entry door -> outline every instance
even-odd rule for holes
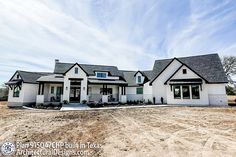
[[[73,102],[80,102],[80,92],[81,88],[79,87],[71,87],[70,92],[70,101]]]

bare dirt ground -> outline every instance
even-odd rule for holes
[[[7,140],[14,141],[30,142],[35,141],[64,141],[81,143],[88,142],[99,143],[103,145],[101,150],[96,150],[99,156],[154,156],[227,156],[236,156],[236,108],[178,107],[169,107],[147,108],[107,110],[91,111],[49,112],[42,112],[18,109],[8,109],[4,103],[0,102],[0,143]]]

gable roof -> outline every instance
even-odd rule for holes
[[[37,79],[38,79],[42,76],[44,76],[52,74],[53,73],[43,72],[33,72],[25,71],[17,70],[15,74],[12,76],[14,76],[17,72],[19,74],[24,83],[37,83]],[[10,79],[11,81],[13,77],[12,78]]]
[[[124,77],[124,78],[128,84],[128,86],[139,86],[141,85],[136,82],[136,78],[135,75],[139,72],[146,77],[145,79],[147,78],[149,81],[152,77],[152,70],[142,71],[128,71],[122,70]]]
[[[106,71],[111,72],[109,73],[113,76],[118,76],[123,77],[123,73],[121,71],[120,72],[116,66],[97,65],[81,64],[76,63],[89,75],[95,75],[95,71]],[[55,64],[55,66],[54,73],[59,74],[64,74],[66,72],[76,64],[70,63],[65,63],[59,62]]]
[[[185,57],[175,58],[171,59],[157,60],[155,61],[153,69],[153,74],[155,77],[151,80],[150,84],[170,65],[173,60],[177,60],[181,63],[185,65],[197,74],[203,78],[209,83],[227,83],[228,81],[223,69],[220,59],[218,55],[219,54],[206,54],[208,55],[204,55]]]

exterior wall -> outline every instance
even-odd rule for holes
[[[180,105],[209,105],[209,101],[208,94],[207,84],[203,83],[202,86],[202,91],[200,88],[200,99],[192,99],[192,95],[191,94],[192,92],[190,87],[190,99],[183,99],[182,96],[182,92],[181,93],[181,99],[174,99],[174,95],[173,90],[171,91],[170,85],[166,85],[167,87],[167,104]],[[182,88],[181,90],[182,91]]]
[[[135,101],[139,100],[143,100],[143,94],[136,94],[136,88],[142,88],[142,86],[138,87],[126,87],[126,89],[127,101],[134,101],[135,99]]]
[[[85,72],[77,65],[76,65],[72,68],[65,74],[64,79],[63,97],[63,100],[67,100],[69,103],[70,95],[70,82],[72,82],[68,79],[73,78],[79,78],[84,79],[81,82],[81,87],[80,102],[84,101],[82,100],[87,100],[87,76]],[[79,68],[78,69],[78,74],[73,73],[75,72],[75,67]]]
[[[30,84],[24,83],[24,88],[23,86],[24,92],[23,96],[24,94],[23,102],[36,102],[36,98],[38,91],[38,84]]]
[[[12,91],[9,87],[8,102],[8,106],[22,106],[24,104],[34,103],[36,102],[36,98],[38,90],[38,84],[32,84],[26,83],[22,83],[22,87],[20,92],[19,97],[13,97],[13,88]]]
[[[182,67],[178,70],[178,72],[171,78],[174,79],[186,79],[197,78],[201,78],[191,70],[185,66],[184,66]],[[185,74],[182,73],[183,69],[186,69],[187,71],[187,73]]]
[[[226,84],[208,84],[205,86],[207,86],[209,98],[209,104],[212,105],[219,105],[221,106],[228,105],[228,101],[225,88]]]
[[[160,99],[161,99],[162,96],[164,99],[164,103],[167,103],[167,86],[165,85],[164,84],[167,79],[182,65],[179,61],[175,60],[159,75],[159,77],[154,80],[152,84],[152,89],[153,97],[155,97],[155,103],[161,103]]]
[[[151,82],[146,82],[143,86],[143,98],[145,101],[146,103],[148,100],[153,102],[152,88],[153,87],[148,84]]]

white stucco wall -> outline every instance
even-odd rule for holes
[[[157,103],[161,103],[160,99],[161,99],[162,96],[164,99],[164,103],[167,103],[167,87],[169,86],[164,85],[165,81],[182,65],[179,61],[175,60],[165,69],[166,70],[162,72],[157,79],[154,80],[152,84],[152,89],[153,97],[155,97],[156,104]]]
[[[143,86],[143,98],[145,101],[146,103],[148,100],[153,102],[152,87],[152,85],[151,87],[149,83],[151,82],[149,81],[150,82],[146,82]]]
[[[26,83],[22,83],[22,87],[20,91],[19,97],[13,97],[13,88],[12,91],[9,87],[8,100],[8,106],[22,106],[23,103],[31,103],[36,102],[36,98],[38,90],[38,84],[32,84]]]
[[[221,106],[228,105],[228,101],[226,93],[225,86],[227,84],[207,84],[206,87],[208,90],[209,100],[209,104],[212,105],[219,105]]]
[[[87,100],[87,77],[85,72],[77,65],[76,65],[72,68],[65,74],[64,79],[64,83],[63,96],[63,100],[67,100],[69,103],[70,95],[69,97],[70,91],[70,80],[68,79],[73,78],[79,78],[84,79],[81,82],[81,88],[80,101],[82,102],[83,100]],[[78,74],[75,74],[75,67],[79,68],[78,69]]]
[[[128,102],[129,101],[134,101],[135,99],[135,101],[139,100],[143,100],[143,94],[136,94],[136,88],[143,88],[141,87],[126,87],[126,93]]]
[[[24,83],[23,88],[24,91],[23,98],[24,96],[23,101],[26,102],[36,102],[36,98],[38,91],[38,84],[32,84]]]

